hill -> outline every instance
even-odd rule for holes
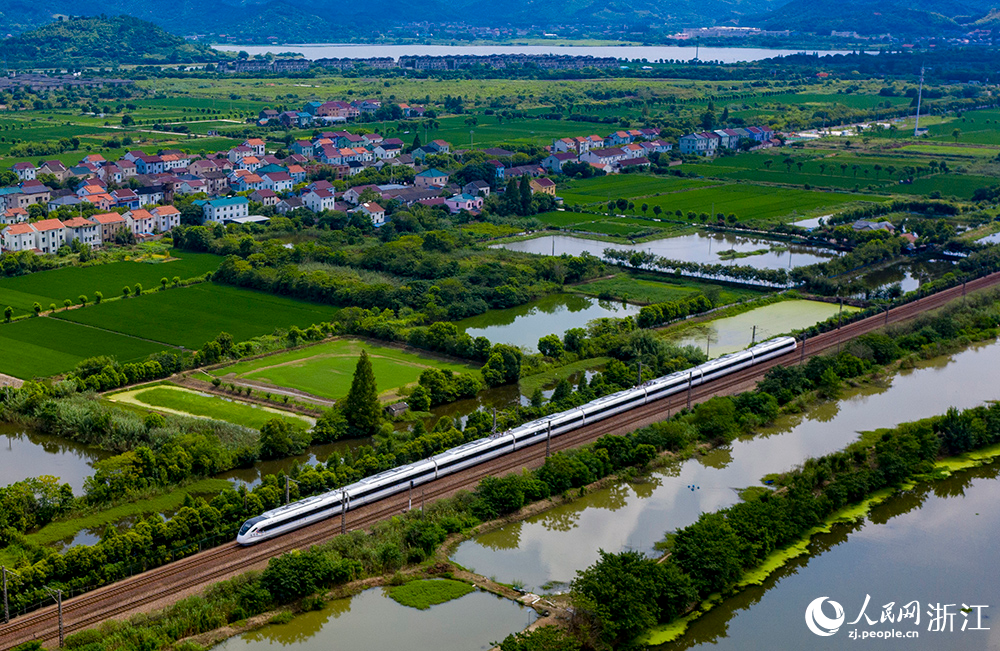
[[[220,55],[204,45],[190,43],[149,22],[127,16],[109,18],[74,18],[55,22],[0,42],[8,64],[15,66],[33,66],[100,65],[215,61]]]
[[[336,42],[377,36],[383,27],[414,22],[457,22],[478,25],[513,25],[518,26],[572,24],[592,26],[666,24],[674,27],[737,22],[742,18],[767,12],[781,5],[782,0],[675,0],[665,3],[654,0],[514,0],[504,3],[483,3],[478,0],[423,0],[416,2],[401,0],[371,0],[363,3],[323,0],[225,0],[204,3],[194,0],[52,0],[36,4],[28,0],[0,0],[0,34],[15,34],[49,22],[59,15],[128,15],[152,22],[173,33],[182,35],[215,33],[258,38],[262,42],[270,35],[287,42]]]
[[[853,31],[863,35],[872,35],[890,33],[896,35],[939,35],[943,33],[963,31],[963,26],[984,15],[989,8],[972,3],[963,3],[952,0],[886,0],[876,3],[866,0],[794,0],[767,14],[747,20],[745,24],[771,29],[783,29],[820,34],[828,34],[832,31]]]

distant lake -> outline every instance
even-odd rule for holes
[[[551,54],[577,56],[614,57],[619,59],[655,61],[659,59],[689,61],[697,56],[703,61],[720,61],[724,63],[746,62],[803,53],[803,50],[720,47],[700,47],[658,46],[575,46],[547,45],[429,45],[309,44],[287,45],[278,44],[262,46],[228,45],[213,45],[214,48],[225,51],[245,51],[252,55],[289,52],[300,53],[310,60],[322,58],[359,58],[382,57],[418,56],[518,54]],[[848,54],[852,51],[808,51],[809,54],[829,55],[834,54]]]

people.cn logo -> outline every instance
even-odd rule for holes
[[[843,607],[837,602],[832,600],[828,600],[834,611],[834,618],[829,618],[824,614],[822,609],[823,603],[829,599],[825,596],[813,600],[807,607],[805,613],[805,619],[807,626],[811,632],[819,636],[832,636],[837,632],[843,623],[845,618]]]

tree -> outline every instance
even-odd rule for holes
[[[957,143],[959,139],[961,134],[961,130],[957,128],[952,131],[952,136],[956,143]]]
[[[4,311],[4,317],[6,322],[11,322],[13,314],[13,309],[11,306],[7,306]]]
[[[78,298],[79,303],[80,302],[81,306],[86,306],[89,300],[87,296],[81,294]]]
[[[142,293],[143,289],[141,284],[140,283],[136,283],[133,292],[135,296],[140,296]]]
[[[161,291],[166,289],[167,285],[169,281],[166,277],[162,277],[160,281],[161,287]]]
[[[68,310],[72,305],[73,304],[71,300],[67,298],[68,299],[64,299],[63,303],[64,307],[64,310]]]
[[[311,441],[309,434],[302,430],[294,427],[288,421],[278,418],[274,418],[267,421],[260,430],[260,452],[262,457],[272,459],[282,458],[303,452],[308,446]]]
[[[33,309],[35,316],[39,316],[42,309],[42,307],[39,302],[34,302],[33,305]]]
[[[522,355],[518,348],[505,344],[497,344],[492,349],[486,363],[481,370],[484,380],[488,386],[495,387],[510,383],[516,382],[520,376]]]
[[[378,390],[371,362],[366,351],[362,350],[353,376],[351,388],[343,403],[343,413],[354,436],[361,437],[373,436],[377,431],[381,422],[381,406],[378,399]]]
[[[564,354],[564,348],[562,342],[558,336],[554,334],[549,334],[540,338],[538,342],[538,348],[540,353],[547,357],[559,358]]]
[[[510,634],[501,643],[493,643],[493,647],[499,647],[500,651],[580,651],[581,643],[556,626],[546,625],[533,630]]]
[[[124,298],[128,298],[131,294],[131,290],[128,286],[124,286],[122,291],[123,295]]]
[[[764,161],[764,165],[767,170],[771,170],[770,169],[773,164],[773,159],[768,159]]]
[[[527,216],[531,214],[531,202],[532,192],[530,186],[530,178],[528,175],[524,175],[521,179],[519,188],[520,204],[520,210],[517,214],[523,216]]]
[[[103,293],[99,291],[95,291],[94,295],[95,297],[95,304],[99,304],[102,302],[103,298]]]
[[[659,217],[663,211],[662,207],[658,205],[654,205],[653,208],[654,216],[658,218],[660,218]]]

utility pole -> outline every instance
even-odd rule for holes
[[[914,137],[917,137],[919,132],[919,118],[921,105],[922,95],[922,86],[924,82],[924,68],[922,65],[921,70],[920,79],[918,93],[918,100],[916,113],[915,124]]]
[[[754,324],[753,328],[751,346],[755,346],[755,338],[757,326],[755,325]]]
[[[346,491],[342,490],[342,497],[341,501],[342,505],[341,535],[346,534],[346,523],[347,501],[347,496]]]
[[[290,501],[290,483],[294,483],[298,486],[298,482],[295,480],[291,480],[286,474],[285,479],[285,504],[288,504]]]
[[[550,454],[550,448],[551,438],[552,432],[551,421],[548,421],[547,426],[546,452],[545,453],[546,458],[548,458]]]
[[[6,567],[0,566],[0,573],[2,573],[3,606],[4,612],[4,624],[9,623],[9,609],[7,585],[7,573]]]
[[[64,628],[62,602],[62,590],[53,590],[43,585],[43,589],[45,590],[56,600],[58,613],[59,643],[60,648],[64,646]]]
[[[409,484],[408,505],[408,511],[412,510],[412,494],[414,486],[413,480],[410,480]]]

